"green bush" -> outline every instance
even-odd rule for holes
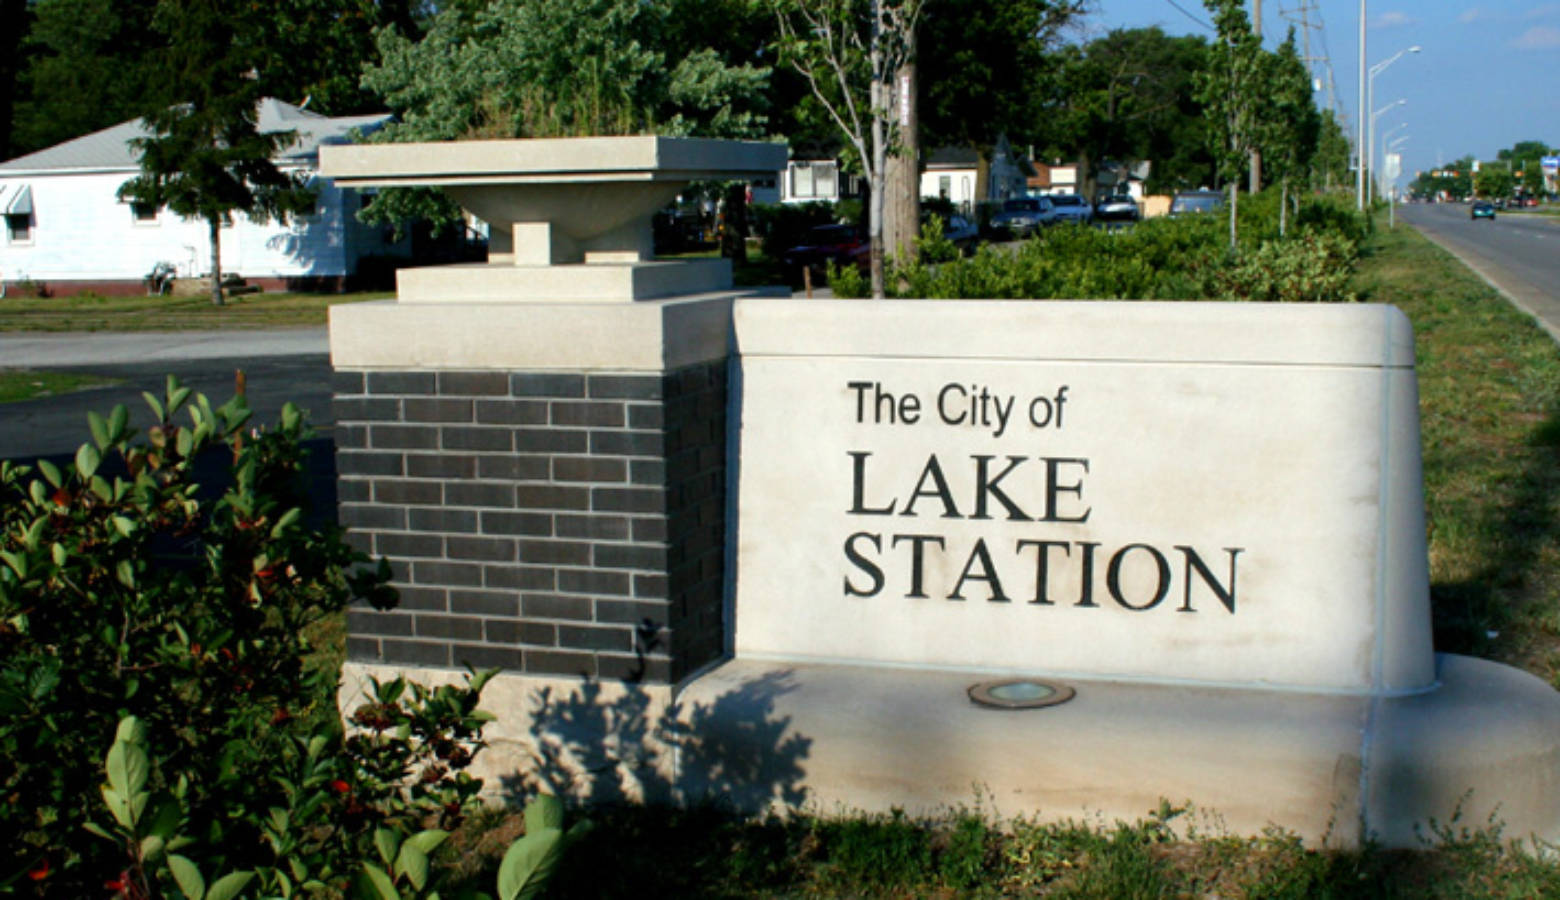
[[[288,404],[275,428],[252,429],[242,396],[218,408],[170,378],[162,398],[145,395],[157,423],[138,441],[123,407],[88,418],[92,436],[68,466],[0,464],[0,829],[11,836],[0,856],[0,894],[24,885],[48,897],[101,897],[106,886],[126,897],[230,897],[252,881],[263,896],[400,896],[418,896],[428,882],[423,857],[472,805],[481,783],[464,771],[482,747],[481,728],[490,717],[475,706],[488,674],[434,689],[401,681],[377,683],[345,733],[336,712],[337,671],[319,661],[308,635],[355,602],[386,609],[395,603],[387,566],[351,549],[335,526],[306,527],[302,442],[309,434],[299,410]],[[111,736],[105,818],[90,812],[106,771],[98,763]],[[226,470],[227,486],[201,485],[213,460]]]
[[[1213,278],[1221,298],[1242,301],[1271,302],[1351,302],[1357,299],[1348,289],[1355,255],[1355,245],[1337,234],[1306,231],[1293,238],[1283,241],[1268,241],[1253,249],[1240,248],[1227,264],[1215,270]]]
[[[808,231],[815,226],[835,223],[837,212],[833,204],[819,202],[802,204],[756,204],[748,208],[748,214],[753,233],[761,238],[762,252],[771,259],[780,259],[786,250],[802,243]]]

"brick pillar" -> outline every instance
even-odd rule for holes
[[[338,369],[334,382],[340,519],[358,548],[391,559],[402,605],[390,613],[357,608],[349,614],[348,658],[353,662],[446,667],[497,667],[528,675],[579,676],[673,684],[721,655],[725,641],[722,621],[726,407],[726,360],[717,358],[655,372]]]

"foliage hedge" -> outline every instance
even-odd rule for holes
[[[923,231],[921,261],[890,268],[890,296],[927,298],[1207,300],[1348,302],[1347,279],[1360,242],[1370,233],[1370,221],[1341,199],[1327,196],[1290,197],[1290,212],[1280,223],[1280,193],[1270,190],[1240,201],[1239,242],[1233,252],[1229,247],[1226,215],[1210,214],[1148,220],[1126,228],[1109,229],[1059,225],[1017,245],[985,245],[974,257],[960,261],[945,252],[932,228]],[[837,297],[863,297],[868,293],[865,278],[852,271],[832,273],[830,282]]]

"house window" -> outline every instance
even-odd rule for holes
[[[835,199],[837,195],[838,166],[832,162],[797,163],[791,171],[791,197],[799,199]]]
[[[138,224],[155,224],[157,220],[158,209],[155,205],[133,202],[130,205],[134,222]]]
[[[7,214],[5,218],[9,240],[13,243],[30,243],[33,238],[32,218],[30,213],[26,214]]]
[[[951,196],[951,176],[947,175],[941,175],[938,181],[938,196],[943,199],[949,199]]]

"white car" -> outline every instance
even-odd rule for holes
[[[1059,224],[1068,222],[1085,225],[1090,224],[1093,218],[1093,208],[1084,198],[1076,194],[1052,194],[1048,198],[1056,213],[1056,220]]]

